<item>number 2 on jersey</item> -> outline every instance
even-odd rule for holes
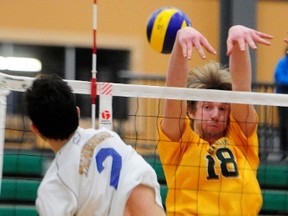
[[[104,169],[103,163],[106,159],[108,156],[112,157],[112,161],[110,177],[110,185],[114,187],[117,191],[117,188],[119,183],[119,179],[121,171],[122,165],[122,158],[120,154],[112,148],[103,148],[101,149],[100,149],[95,158],[96,158],[96,164],[98,172],[101,173]]]

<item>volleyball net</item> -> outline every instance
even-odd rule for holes
[[[271,137],[271,132],[275,139],[275,142],[279,142],[276,131],[279,120],[277,115],[278,111],[278,107],[288,107],[288,96],[283,94],[275,94],[273,87],[262,89],[255,89],[259,92],[238,92],[217,90],[195,89],[168,87],[163,86],[164,82],[155,82],[151,84],[138,84],[146,81],[139,79],[136,82],[132,80],[129,84],[97,82],[97,87],[98,100],[97,109],[97,120],[96,128],[106,127],[119,133],[128,144],[132,144],[136,148],[148,148],[150,145],[156,147],[157,139],[157,123],[159,119],[163,117],[163,103],[165,99],[185,100],[218,102],[231,103],[250,104],[255,105],[259,118],[259,130],[260,140],[266,140]],[[26,118],[24,106],[24,100],[23,96],[25,91],[32,83],[35,78],[20,76],[13,76],[1,73],[0,76],[0,87],[2,98],[5,99],[2,106],[6,118],[2,118],[2,124],[6,123],[6,128],[4,128],[6,141],[16,142],[18,138],[9,138],[9,135],[14,129],[23,136],[27,133],[31,133],[27,125],[29,122]],[[80,126],[87,127],[91,127],[91,111],[87,111],[91,89],[91,83],[87,81],[66,80],[77,96],[77,105],[86,110],[86,114],[81,117]],[[266,153],[272,153],[280,149],[265,149]],[[42,144],[36,143],[36,147],[43,148]],[[13,124],[17,124],[17,128],[13,128]],[[7,108],[5,103],[8,97]],[[20,122],[16,121],[20,118]],[[270,147],[274,147],[271,143]],[[7,145],[12,148],[14,146]],[[6,131],[11,129],[11,132]],[[262,137],[269,134],[269,136]]]
[[[143,149],[150,150],[143,153],[152,154],[157,153],[148,151],[155,150],[157,143],[157,123],[159,118],[163,117],[163,103],[165,99],[187,100],[202,101],[249,104],[255,105],[259,118],[259,128],[260,150],[266,154],[273,153],[281,153],[279,147],[279,137],[277,131],[279,119],[277,114],[279,106],[284,107],[288,107],[288,96],[281,94],[275,94],[273,88],[263,90],[255,89],[263,92],[239,92],[212,90],[164,87],[164,82],[152,83],[154,85],[140,84],[144,80],[132,81],[129,84],[113,83],[97,83],[98,104],[97,107],[97,121],[96,128],[105,127],[119,133],[124,140],[142,153]],[[47,147],[41,140],[37,139],[31,134],[29,126],[29,121],[26,117],[25,112],[23,95],[28,86],[30,86],[34,79],[30,77],[13,76],[4,74],[0,74],[0,86],[3,100],[2,111],[7,118],[1,118],[1,126],[6,122],[6,128],[3,129],[7,143],[7,148],[14,148],[13,142],[24,145],[14,145],[23,148],[35,147],[41,149]],[[91,89],[91,83],[87,81],[66,80],[77,96],[78,105],[86,111],[85,115],[81,117],[80,125],[84,127],[91,127],[91,117],[87,111]],[[7,108],[5,108],[6,95],[8,99]]]
[[[264,91],[259,89],[254,92],[239,92],[212,90],[165,87],[163,82],[143,84],[143,80],[133,81],[131,79],[129,84],[113,83],[106,83],[98,82],[97,85],[97,128],[105,127],[118,133],[127,144],[132,146],[135,150],[146,158],[152,158],[155,163],[160,163],[158,159],[157,144],[159,140],[159,132],[157,126],[159,119],[163,117],[164,104],[164,100],[168,99],[218,102],[248,104],[254,104],[259,117],[259,124],[258,133],[259,137],[260,157],[261,161],[273,160],[277,161],[283,153],[279,146],[279,126],[278,107],[288,107],[288,95],[279,94],[275,94],[273,88]],[[51,159],[53,158],[48,145],[42,140],[31,132],[29,120],[25,114],[24,101],[24,92],[32,83],[34,79],[29,77],[13,76],[0,73],[0,142],[1,169],[4,160],[3,173],[11,175],[12,171],[4,164],[12,161],[17,168],[18,172],[29,173],[29,163],[25,165],[21,164],[23,155],[33,156],[34,154],[42,158]],[[66,80],[76,94],[77,104],[87,114],[81,115],[80,126],[86,128],[91,127],[91,119],[89,107],[91,88],[91,83],[87,81]],[[43,164],[46,168],[48,164]],[[35,175],[42,175],[45,170],[40,174]],[[157,166],[162,164],[153,164]]]

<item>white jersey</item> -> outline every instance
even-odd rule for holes
[[[55,158],[46,173],[40,185],[36,202],[36,206],[40,216],[119,216],[123,215],[126,202],[131,192],[137,185],[142,184],[149,186],[155,189],[155,202],[162,207],[160,192],[156,174],[150,165],[130,146],[125,144],[116,133],[103,128],[99,130],[78,128],[74,135],[66,145],[56,154]]]

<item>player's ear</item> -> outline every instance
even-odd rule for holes
[[[193,112],[191,108],[188,108],[187,110],[187,114],[190,119],[195,119],[195,112]]]
[[[77,105],[76,107],[78,116],[80,119],[80,109]]]
[[[37,127],[32,123],[30,126],[31,130],[36,134],[38,135],[40,133]]]

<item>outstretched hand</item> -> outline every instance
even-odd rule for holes
[[[288,46],[288,38],[285,38],[284,41],[285,42],[286,42]]]
[[[227,41],[227,53],[225,54],[229,55],[231,54],[236,43],[243,52],[246,48],[246,43],[250,48],[254,49],[257,49],[256,43],[260,43],[266,45],[270,45],[271,43],[265,39],[271,39],[274,37],[272,36],[267,34],[244,26],[238,25],[231,27],[229,30]]]
[[[205,59],[206,57],[203,47],[210,53],[212,54],[216,54],[215,50],[208,41],[200,32],[195,29],[191,27],[187,27],[180,29],[177,34],[177,41],[180,45],[182,49],[183,55],[183,56],[189,60],[190,60],[192,56],[193,48],[195,47],[197,51],[201,58]]]

